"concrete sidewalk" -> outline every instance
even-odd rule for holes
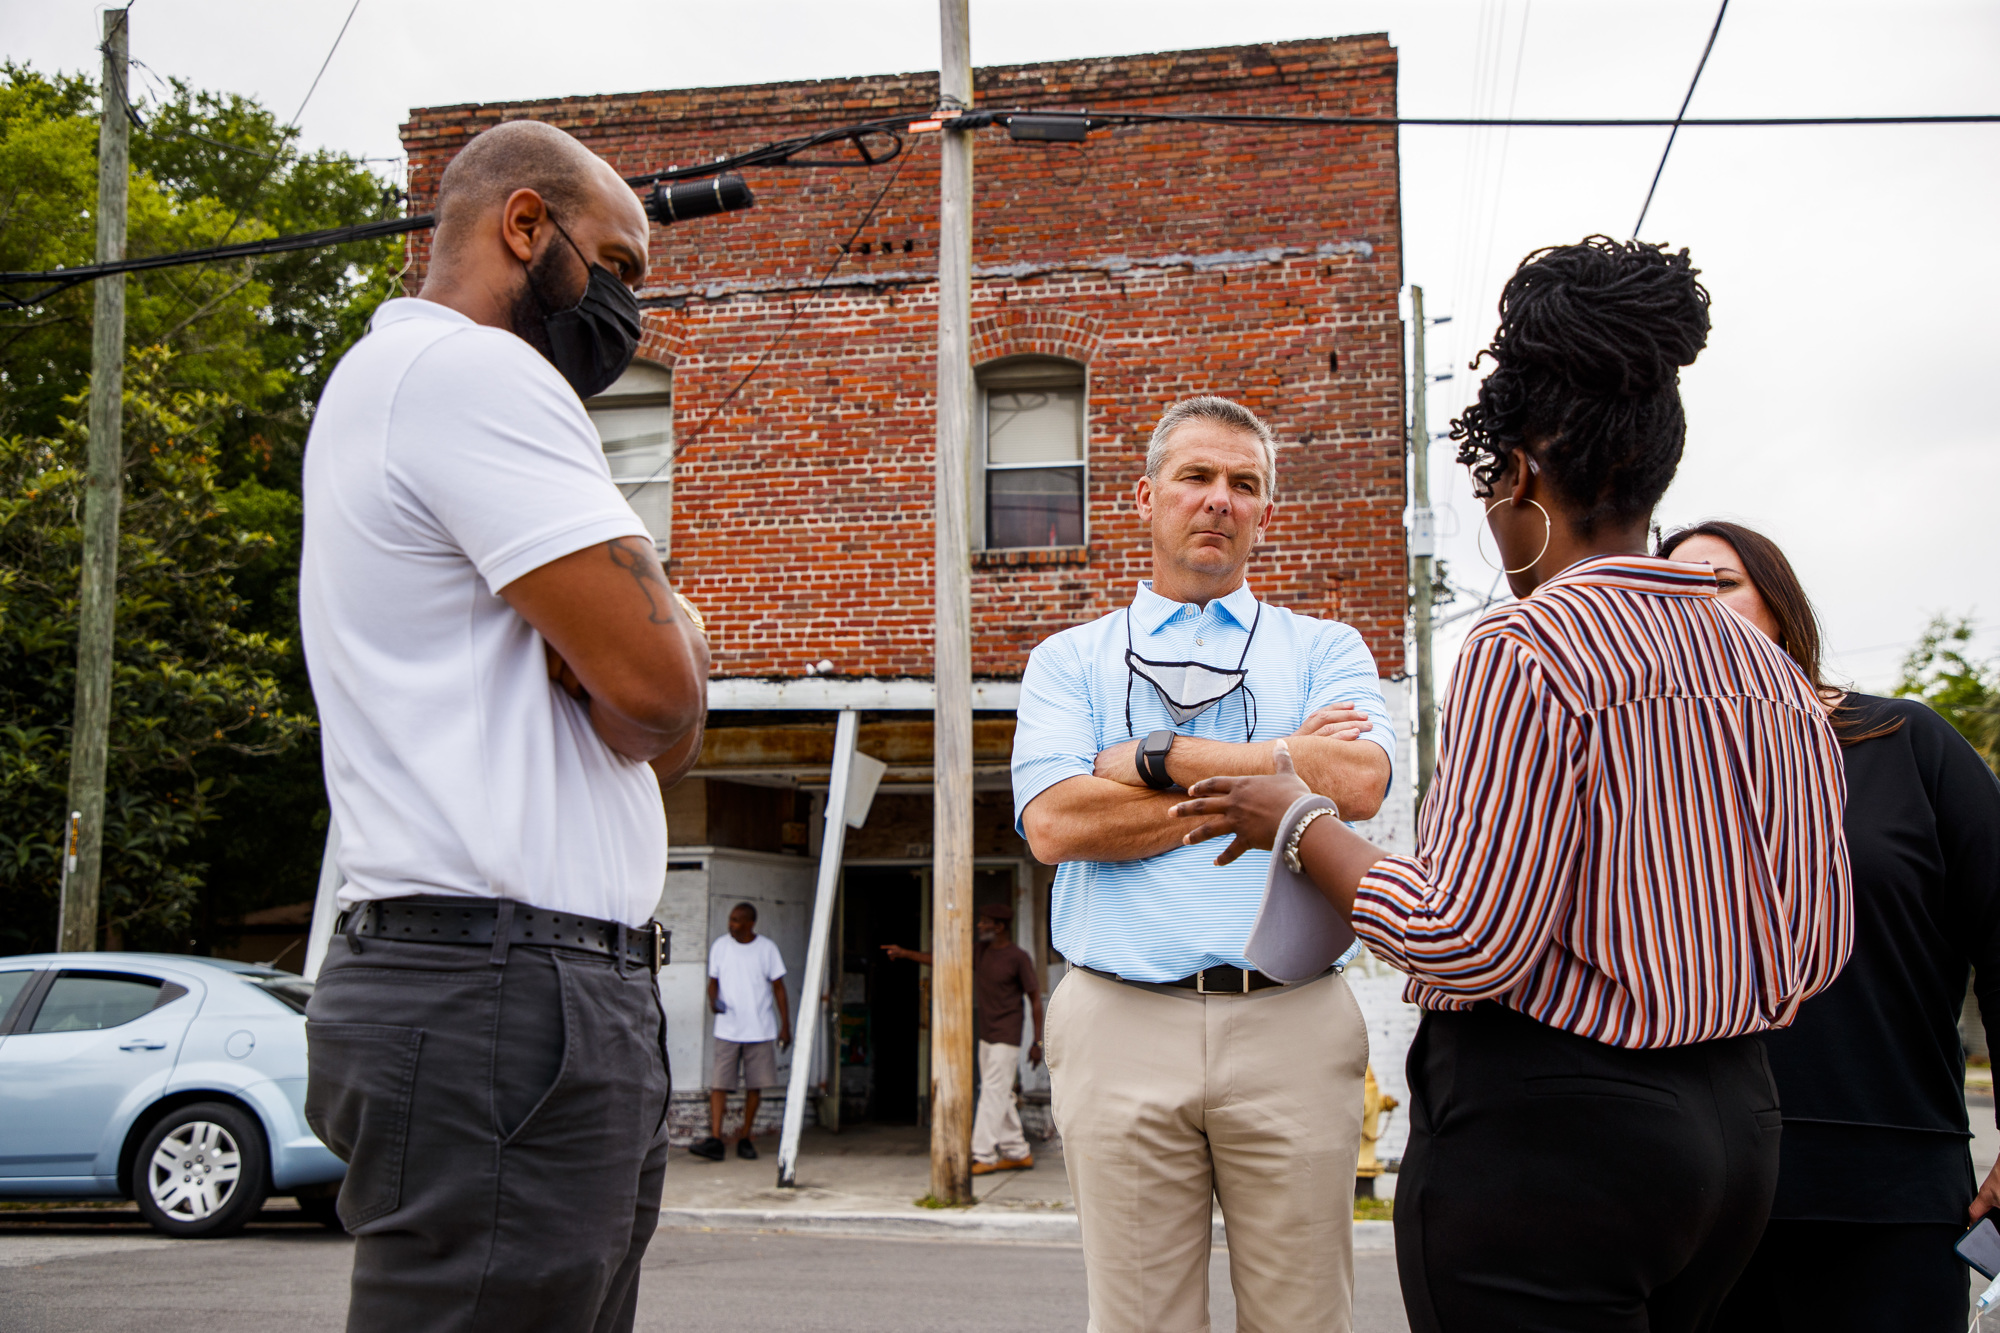
[[[802,1134],[796,1189],[778,1189],[775,1140],[759,1140],[760,1160],[709,1162],[676,1148],[666,1174],[661,1220],[662,1227],[722,1231],[772,1231],[919,1238],[983,1239],[1075,1244],[1080,1235],[1058,1140],[1035,1146],[1035,1168],[973,1178],[975,1204],[956,1208],[924,1207],[917,1201],[930,1195],[928,1130],[913,1126],[861,1125],[836,1135],[810,1128]],[[1389,1222],[1356,1222],[1356,1250],[1393,1249]],[[1220,1213],[1214,1220],[1215,1242],[1224,1243]]]
[[[1034,1169],[974,1177],[975,1205],[958,1208],[926,1208],[917,1202],[930,1194],[929,1131],[916,1126],[860,1125],[836,1134],[809,1128],[802,1134],[796,1189],[778,1188],[776,1136],[759,1139],[760,1159],[710,1162],[676,1148],[666,1173],[661,1225],[719,1229],[772,1229],[882,1235],[951,1235],[1075,1242],[1077,1235],[1074,1211],[1058,1141],[1036,1146]]]

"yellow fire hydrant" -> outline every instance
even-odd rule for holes
[[[1387,1114],[1399,1105],[1398,1099],[1382,1093],[1371,1064],[1366,1069],[1364,1084],[1363,1115],[1359,1156],[1356,1174],[1356,1197],[1375,1197],[1375,1179],[1385,1172],[1377,1157],[1376,1147],[1386,1122]]]

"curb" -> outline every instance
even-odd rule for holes
[[[661,1209],[659,1224],[662,1228],[728,1232],[777,1232],[934,1240],[944,1239],[1078,1244],[1078,1224],[1074,1213],[1041,1214],[987,1213],[972,1209],[866,1212],[736,1209]]]
[[[980,1211],[976,1208],[961,1210],[859,1212],[737,1209],[661,1209],[658,1225],[664,1229],[723,1232],[768,1232],[924,1240],[952,1240],[1080,1244],[1079,1223],[1074,1213],[1027,1214]],[[1355,1252],[1394,1252],[1393,1222],[1361,1221],[1352,1224]],[[1219,1216],[1213,1221],[1213,1244],[1225,1245],[1224,1226]]]

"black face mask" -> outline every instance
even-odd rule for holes
[[[624,373],[634,359],[641,331],[637,296],[602,265],[590,263],[551,214],[550,220],[586,267],[589,275],[583,295],[573,307],[549,313],[548,303],[535,283],[535,268],[528,265],[527,287],[542,311],[542,338],[526,339],[544,355],[581,398],[590,398],[604,391]]]

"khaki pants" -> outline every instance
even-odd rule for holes
[[[972,1154],[976,1162],[989,1163],[1004,1159],[1019,1160],[1029,1157],[1029,1149],[1013,1096],[1020,1046],[981,1041],[977,1043],[981,1089],[977,1105],[972,1140]]]
[[[1352,1207],[1367,1053],[1365,1022],[1342,977],[1234,997],[1140,988],[1071,968],[1052,997],[1046,1017],[1045,1053],[1051,1075],[1053,1111],[1079,1216],[1087,1273],[1091,1333],[1205,1333],[1209,1328],[1208,1284],[1212,1197],[1223,1209],[1240,1333],[1347,1333],[1352,1323]]]

